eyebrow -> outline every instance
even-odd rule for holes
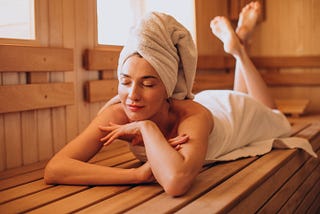
[[[144,76],[140,79],[158,79],[156,76],[148,75]],[[132,76],[123,73],[119,74],[124,77],[132,78],[130,77]]]

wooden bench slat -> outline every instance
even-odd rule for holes
[[[22,111],[62,106],[74,104],[74,87],[73,83],[52,83],[48,84],[37,84],[15,85],[4,85],[0,86],[0,113],[4,113]]]
[[[94,164],[106,166],[113,166],[119,164],[120,164],[131,161],[132,160],[136,159],[136,158],[131,152],[127,152],[127,153],[122,154],[111,158],[99,161]]]
[[[199,196],[204,193],[213,188],[244,168],[258,158],[254,157],[234,161],[216,165],[207,170],[203,171],[196,179],[193,185],[186,195],[177,198],[173,198],[165,193],[151,199],[152,200],[147,201],[131,210],[128,211],[128,213],[144,213],[148,212],[153,213],[160,213],[158,212],[166,213],[170,213],[174,212],[180,208],[184,205],[192,201]]]
[[[41,169],[22,174],[14,177],[11,177],[6,179],[0,180],[0,191],[3,190],[30,182],[38,180],[42,178],[44,173],[44,169],[42,167]],[[132,153],[128,151],[124,153],[123,154],[109,157],[108,156],[104,159],[100,159],[94,163],[101,165],[110,166],[118,165],[125,162],[135,159],[135,158]],[[110,154],[112,154],[113,150]],[[120,150],[121,152],[121,147]]]
[[[287,201],[288,200],[288,196],[292,196],[297,189],[298,189],[319,165],[320,164],[318,159],[313,158],[309,158],[307,162],[300,168],[298,170],[289,180],[289,181],[285,183],[265,205],[261,208],[260,209],[258,213],[278,213],[281,208]],[[320,150],[316,153],[320,156]]]
[[[294,176],[294,173],[302,171],[300,168],[308,158],[312,158],[308,154],[300,150],[293,158],[275,173],[265,182],[257,188],[238,204],[228,212],[233,213],[239,213],[240,211],[246,213],[255,213],[260,209],[261,205],[267,202],[271,197],[276,198],[273,194],[277,194],[282,191],[280,190],[281,186],[290,180],[291,176]],[[286,193],[282,195],[282,198],[279,198],[279,201],[274,201],[272,207],[276,208],[277,203],[281,208],[281,200],[287,200],[288,198],[287,192],[283,192]],[[290,183],[290,188],[298,187],[297,184]],[[316,166],[318,161],[313,158],[312,159],[316,161],[314,161]],[[272,213],[277,213],[275,212],[269,212]]]
[[[184,212],[194,212],[197,210],[201,209],[205,212],[227,212],[237,204],[253,190],[258,187],[263,183],[279,169],[285,165],[297,152],[297,150],[273,150],[273,151],[263,156],[259,159],[244,169],[233,177],[227,180],[224,184],[219,186],[198,199],[195,202],[191,203],[179,211]],[[308,139],[312,139],[319,132],[319,128],[318,124],[313,124],[313,125],[302,131],[297,135],[302,136]]]
[[[65,48],[39,47],[22,46],[0,45],[0,57],[1,61],[0,66],[0,72],[31,72],[37,71],[41,72],[48,71],[52,72],[57,71],[73,71],[73,50]]]
[[[26,212],[33,209],[38,207],[49,203],[59,199],[79,192],[89,188],[88,186],[71,186],[60,185],[53,187],[34,194],[29,195],[7,203],[0,205],[0,213],[5,213],[9,210],[13,213],[17,213]]]
[[[31,164],[24,166],[11,169],[1,172],[0,173],[0,183],[1,181],[1,180],[9,178],[15,176],[27,173],[44,168],[48,161],[42,161],[37,163]]]
[[[104,160],[104,159],[113,157],[127,153],[130,151],[128,146],[124,146],[116,149],[111,150],[101,151],[94,156],[89,162],[92,163],[96,163],[96,162]]]
[[[42,178],[41,180],[39,180],[22,185],[18,186],[17,187],[8,189],[0,192],[0,204],[28,195],[34,193],[39,192],[39,191],[53,187],[52,185],[46,185],[43,180]]]
[[[80,209],[84,208],[95,203],[95,202],[100,201],[113,196],[131,188],[131,186],[98,186],[83,191],[52,203],[51,204],[32,211],[29,213],[49,213],[53,210],[57,213],[70,213],[75,212]]]
[[[30,173],[24,169],[11,174],[0,182],[0,188],[5,184],[11,182],[11,186],[4,189],[0,194],[0,211],[21,212],[31,211],[33,213],[41,213],[54,211],[62,213],[79,212],[85,213],[100,212],[120,212],[139,213],[146,212],[158,213],[187,212],[204,212],[208,209],[210,213],[215,211],[212,205],[218,204],[223,206],[218,211],[257,211],[271,210],[267,207],[274,205],[277,210],[286,211],[288,206],[294,202],[294,209],[311,210],[317,210],[319,206],[315,205],[320,186],[312,187],[320,180],[319,160],[311,158],[302,151],[294,150],[274,150],[261,157],[247,158],[229,162],[210,165],[204,168],[187,194],[181,197],[175,198],[168,196],[158,184],[151,185],[97,186],[98,187],[76,186],[80,189],[71,189],[67,186],[61,185],[57,186],[45,185],[42,178],[44,170],[30,167]],[[113,144],[109,147],[103,148],[90,162],[101,165],[128,168],[142,165],[129,151],[127,143],[119,141],[119,144]],[[306,122],[294,122],[291,133],[304,138],[311,139],[313,148],[319,153],[320,123],[314,123],[310,125]],[[41,170],[40,178],[34,181],[28,181],[27,177]],[[220,194],[224,192],[229,197],[227,198]],[[309,200],[302,200],[306,195]],[[16,177],[17,181],[9,180]],[[197,206],[195,210],[188,208],[193,207]],[[251,205],[253,201],[258,204]],[[288,188],[292,188],[288,193]],[[264,204],[263,208],[259,209]]]
[[[307,127],[307,128],[302,130],[294,136],[299,137],[300,137],[308,139],[310,141],[315,137],[318,135],[320,128],[320,123],[316,122],[318,123],[312,123],[311,126]]]
[[[150,198],[157,195],[162,192],[163,192],[163,188],[157,184],[151,185],[153,184],[146,186],[141,186],[135,187],[119,194],[107,200],[101,202],[79,212],[80,213],[103,213],[101,212],[108,213],[122,213],[134,206],[138,204],[142,203]],[[151,213],[153,212],[148,212]]]
[[[307,214],[319,213],[320,209],[320,202],[319,204],[320,198],[320,194],[318,194],[313,201],[312,205],[311,205],[307,211]]]
[[[214,189],[186,206],[182,209],[177,212],[182,213],[187,212],[191,213],[201,209],[204,212],[210,212],[214,213],[223,212],[227,212],[235,205],[245,196],[249,193],[248,192],[257,187],[262,183],[272,174],[280,168],[279,163],[284,163],[291,159],[292,151],[288,150],[285,151],[275,150],[264,156],[259,159],[241,171],[233,177],[229,179],[224,183],[218,186]]]
[[[42,178],[44,173],[44,169],[38,169],[40,170],[36,170],[29,173],[27,173],[1,180],[0,183],[0,191],[13,187],[31,182],[38,180]]]
[[[294,136],[295,135],[299,132],[311,125],[311,123],[309,122],[304,122],[296,123],[296,122],[292,124],[291,127],[290,136]]]
[[[320,177],[320,167],[319,165],[303,183],[298,189],[289,199],[279,211],[279,213],[294,213],[294,210],[298,207],[301,202],[303,198],[305,198],[308,192],[313,188],[314,184],[318,182]]]
[[[132,188],[132,185],[126,185],[122,186],[98,186],[87,189],[75,194],[60,199],[45,206],[36,209],[31,211],[30,213],[47,213],[53,210],[59,213],[68,213],[75,212],[81,209],[111,197],[124,191]],[[125,168],[129,168],[137,166],[137,164],[140,164],[140,161],[135,160],[124,164],[118,165],[116,167]]]
[[[118,84],[118,80],[114,79],[110,79],[112,80],[100,80],[88,81],[85,87],[86,93],[86,99],[89,103],[90,102],[107,101],[108,100],[115,96],[117,93]]]
[[[295,211],[297,213],[306,213],[306,212],[312,205],[312,203],[314,200],[318,195],[320,191],[320,180],[318,176],[318,181],[303,199],[302,202],[299,206]],[[316,202],[314,203],[320,203],[318,202],[320,201]]]

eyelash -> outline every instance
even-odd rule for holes
[[[144,87],[150,88],[154,87],[154,84],[144,84],[142,83],[140,84]],[[130,82],[124,81],[123,80],[120,84],[125,86],[130,84]]]

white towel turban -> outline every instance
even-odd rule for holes
[[[172,16],[162,13],[156,12],[152,12],[144,16],[136,26],[130,32],[129,38],[120,54],[118,68],[118,77],[126,60],[135,53],[139,54],[152,65],[159,75],[166,88],[168,96],[177,99],[193,99],[192,89],[196,72],[197,56],[197,51],[190,32]]]

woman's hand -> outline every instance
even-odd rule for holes
[[[181,149],[181,145],[188,142],[189,138],[189,136],[185,134],[181,135],[178,135],[177,137],[169,139],[168,142],[171,146],[175,148],[177,151]]]
[[[134,122],[122,125],[118,125],[113,123],[109,123],[109,126],[101,126],[99,127],[101,131],[104,131],[109,133],[104,137],[99,140],[102,142],[104,142],[104,146],[111,144],[114,140],[119,139],[131,142],[133,146],[134,145],[141,144],[142,140],[142,137],[139,128],[139,122]]]
[[[151,183],[156,181],[155,177],[154,177],[149,163],[147,162],[141,166],[137,168],[136,169],[138,183]]]
[[[112,123],[111,122],[109,126],[99,126],[100,130],[107,132],[109,132],[106,136],[100,139],[101,143],[103,141],[105,146],[111,144],[115,139],[119,139],[131,142],[133,146],[134,145],[143,144],[143,142],[141,134],[139,128],[140,128],[138,122],[133,122],[123,125],[119,125]],[[177,151],[181,149],[181,145],[188,142],[189,138],[189,136],[185,134],[182,134],[168,140],[168,142],[171,146],[177,150]]]

